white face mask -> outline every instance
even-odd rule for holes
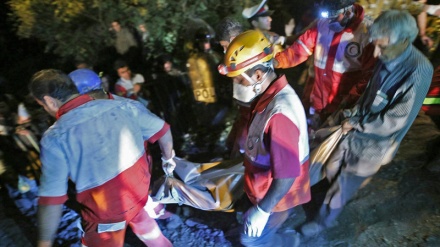
[[[234,98],[239,101],[245,103],[249,103],[253,101],[256,97],[262,93],[262,85],[266,80],[268,77],[268,70],[263,76],[264,79],[259,82],[255,82],[252,78],[245,73],[241,74],[247,80],[252,83],[252,85],[246,86],[237,83],[233,83],[233,98]]]
[[[344,30],[347,25],[349,20],[354,16],[354,13],[350,12],[348,15],[348,17],[345,13],[343,18],[339,23],[338,21],[334,21],[329,23],[329,29],[335,32],[336,33],[338,33]]]
[[[254,85],[244,86],[240,84],[234,83],[233,86],[233,98],[244,103],[248,103],[253,101],[258,95],[254,90]]]
[[[338,33],[344,30],[345,26],[343,26],[338,22],[337,21],[329,23],[329,26],[328,26],[330,30],[335,31],[333,32]]]

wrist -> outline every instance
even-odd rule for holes
[[[163,163],[168,163],[172,161],[173,161],[173,159],[175,156],[175,151],[173,150],[172,149],[171,156],[167,156],[170,158],[166,158],[162,153],[162,155],[161,159]]]
[[[265,216],[269,216],[271,213],[270,212],[266,212],[262,209],[260,208],[258,204],[257,203],[256,208],[259,212]]]
[[[285,42],[286,38],[285,36],[280,36],[280,38],[278,38],[282,41],[280,41],[280,45],[282,45],[283,46]]]

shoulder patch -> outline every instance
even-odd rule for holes
[[[361,52],[360,45],[359,43],[355,42],[349,42],[345,48],[345,54],[350,57],[355,57],[359,56]]]

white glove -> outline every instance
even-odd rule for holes
[[[244,233],[249,236],[252,237],[260,237],[262,233],[270,215],[270,213],[265,212],[260,208],[259,209],[258,205],[252,207],[245,213],[244,218]]]
[[[295,22],[294,18],[291,18],[287,24],[285,24],[285,32],[286,36],[291,36],[295,28]]]
[[[276,39],[274,39],[272,43],[274,44],[272,45],[282,45],[280,46],[284,45],[286,38],[287,37],[282,36],[277,37]]]
[[[161,158],[162,162],[162,166],[163,170],[167,176],[172,176],[174,170],[176,166],[176,164],[174,160],[172,159],[175,157],[175,153],[173,149],[172,153],[172,157],[169,159],[164,159],[163,157]]]

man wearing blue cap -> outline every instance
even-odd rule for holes
[[[41,151],[42,173],[39,194],[38,224],[39,232],[38,247],[51,246],[61,217],[63,203],[67,200],[67,185],[69,179],[75,183],[76,199],[80,205],[81,225],[83,232],[81,241],[83,246],[123,246],[126,229],[129,225],[142,242],[149,246],[172,246],[171,242],[162,234],[157,224],[144,209],[147,200],[150,181],[150,162],[145,147],[145,141],[159,143],[163,157],[163,167],[166,174],[171,174],[175,166],[172,138],[169,125],[159,118],[153,115],[138,102],[129,99],[111,100],[104,99],[106,94],[102,89],[100,79],[93,71],[86,69],[75,70],[68,76],[57,70],[50,69],[37,72],[32,78],[29,88],[36,101],[51,115],[58,119],[45,133],[41,141]],[[77,86],[72,80],[81,81]],[[106,97],[113,97],[109,93]]]

